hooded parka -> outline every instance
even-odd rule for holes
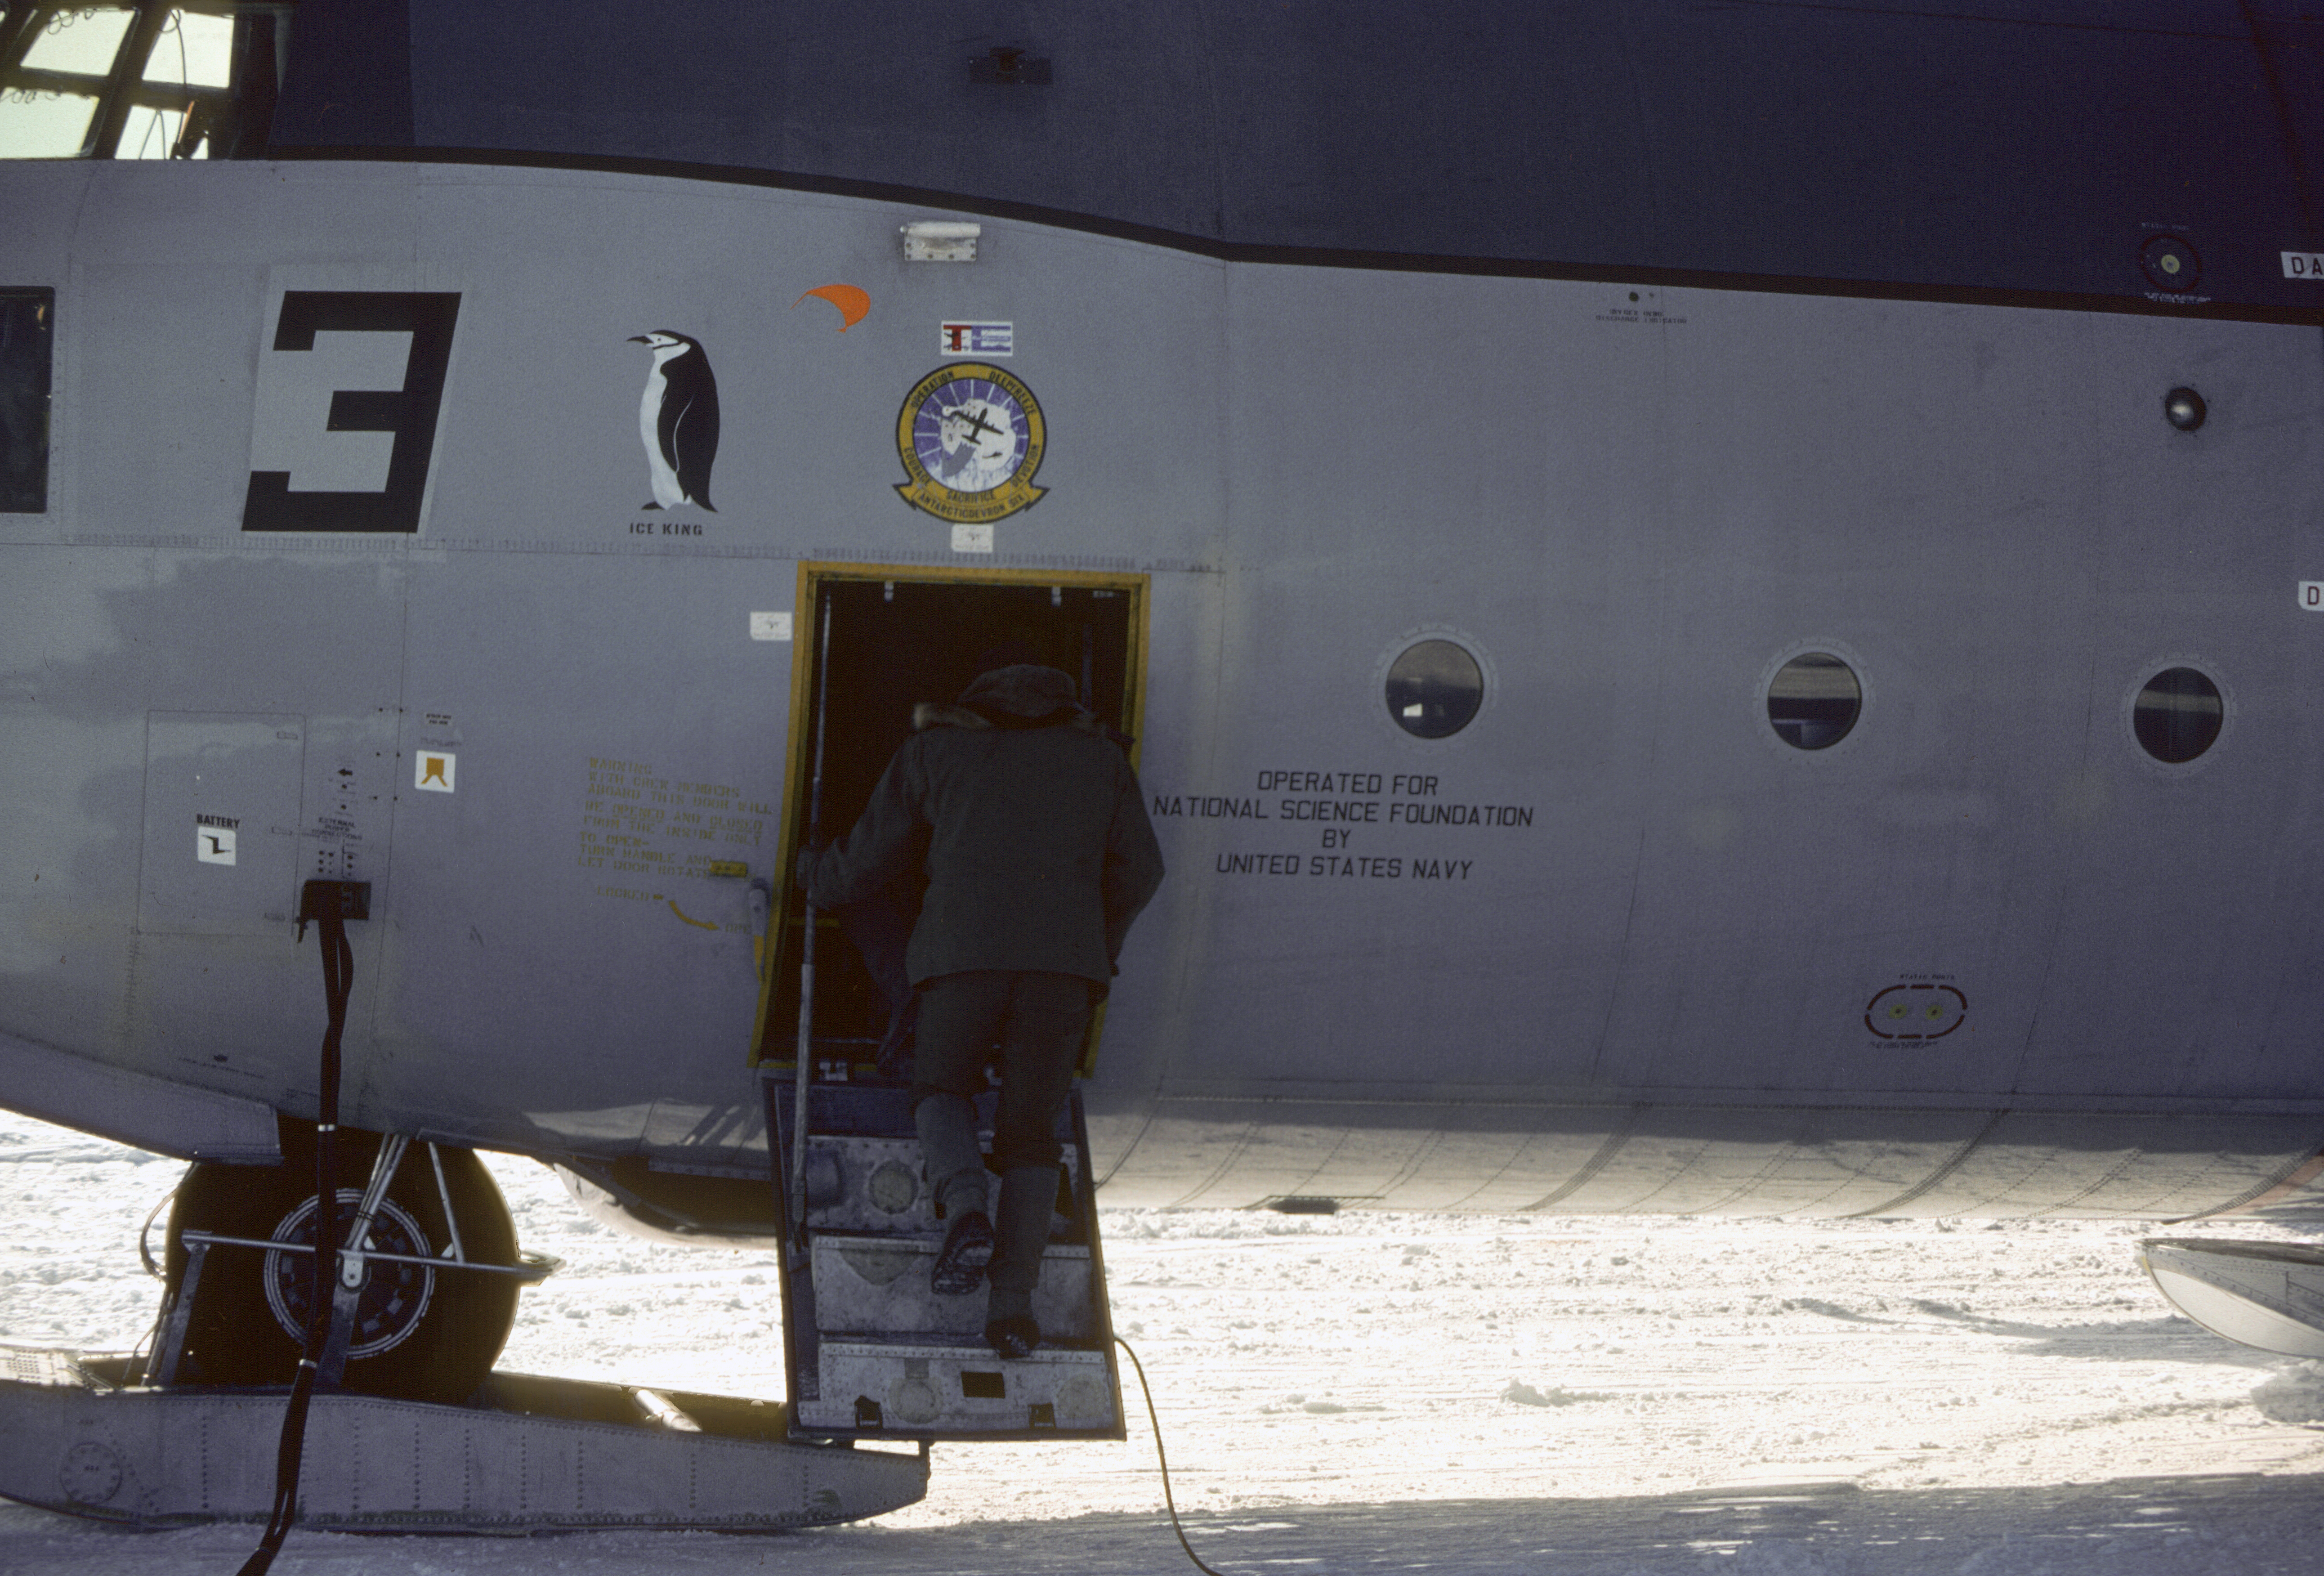
[[[980,675],[954,705],[916,707],[916,733],[899,747],[847,837],[802,865],[814,905],[836,908],[862,900],[920,864],[929,883],[905,956],[911,982],[971,971],[1039,971],[1080,976],[1105,989],[1127,931],[1161,882],[1164,864],[1134,772],[1120,749],[1074,700],[1071,678],[1058,670],[1027,663]]]

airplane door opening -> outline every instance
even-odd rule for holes
[[[796,1058],[805,903],[788,879],[797,851],[812,838],[837,842],[853,825],[894,751],[911,733],[916,704],[954,701],[984,667],[1034,661],[1072,675],[1080,702],[1104,725],[1134,741],[1141,724],[1148,579],[1143,576],[801,565],[786,786],[786,825],[777,885],[783,897],[754,1039],[753,1062],[792,1064]],[[892,1007],[859,944],[868,937],[876,954],[883,934],[899,948],[918,912],[922,882],[908,877],[891,890],[885,920],[851,915],[856,940],[837,914],[817,913],[813,1045],[819,1076],[851,1079],[872,1077]],[[823,729],[820,825],[809,825],[818,725]],[[1081,1064],[1084,1074],[1092,1067],[1103,1019],[1100,1007]]]

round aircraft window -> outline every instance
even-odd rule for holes
[[[1842,659],[1826,652],[1809,650],[1783,664],[1769,685],[1766,702],[1770,723],[1779,737],[1797,749],[1811,751],[1824,749],[1841,742],[1854,726],[1862,706],[1862,690],[1855,673]]]
[[[2153,759],[2174,765],[2191,761],[2205,753],[2218,739],[2225,718],[2221,692],[2209,677],[2192,667],[2174,667],[2155,675],[2142,687],[2134,704],[2132,723],[2138,742]]]
[[[1428,639],[1406,648],[1390,666],[1385,679],[1385,699],[1390,715],[1406,733],[1425,739],[1441,739],[1457,733],[1476,717],[1484,696],[1484,677],[1479,662],[1466,649],[1448,640]]]

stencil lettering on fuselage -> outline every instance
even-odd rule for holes
[[[1468,882],[1480,869],[1478,843],[1465,837],[1414,839],[1404,828],[1529,829],[1534,825],[1534,806],[1474,802],[1452,797],[1441,775],[1333,770],[1265,770],[1252,780],[1257,792],[1213,794],[1148,791],[1149,814],[1157,823],[1179,819],[1271,824],[1261,834],[1275,838],[1272,847],[1222,848],[1214,853],[1213,869],[1220,875],[1306,876],[1424,882]],[[1376,837],[1393,845],[1386,853],[1369,847]],[[1495,849],[1507,849],[1507,840],[1491,838]],[[1323,853],[1304,853],[1318,842]]]
[[[736,784],[690,780],[662,775],[649,762],[625,758],[589,756],[577,853],[578,868],[598,872],[591,890],[596,897],[664,904],[687,924],[707,930],[722,928],[685,911],[675,899],[687,880],[744,878],[771,816],[767,805]]]
[[[284,291],[270,350],[260,360],[244,530],[255,531],[417,533],[460,298],[458,292]]]

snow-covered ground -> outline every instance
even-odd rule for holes
[[[1810,1576],[2324,1572],[2324,1369],[2240,1350],[2172,1315],[2135,1264],[2136,1225],[1751,1221],[1111,1211],[1102,1218],[1115,1319],[1153,1378],[1180,1505],[1203,1558],[1228,1571],[1378,1570],[1646,1576],[1707,1571]],[[295,1535],[277,1571],[567,1576],[790,1570],[838,1572],[1191,1572],[1162,1516],[1152,1435],[1134,1391],[1127,1443],[938,1446],[928,1499],[877,1523],[769,1537],[610,1533],[512,1542]],[[770,1396],[782,1394],[772,1256],[659,1247],[604,1230],[576,1212],[543,1167],[495,1157],[525,1245],[566,1258],[567,1269],[526,1297],[503,1368]],[[138,1225],[180,1175],[176,1163],[0,1114],[0,1341],[119,1350],[144,1336],[160,1289],[137,1265]],[[0,1571],[227,1576],[253,1542],[245,1528],[135,1535],[0,1503]],[[2281,1228],[2227,1223],[2209,1234],[2288,1240]]]

